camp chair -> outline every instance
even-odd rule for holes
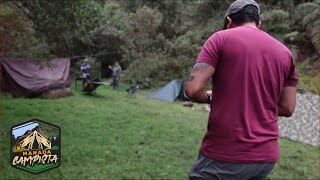
[[[99,79],[92,79],[94,80],[87,79],[86,81],[85,79],[84,88],[83,87],[82,92],[88,93],[92,93],[95,92],[96,88],[102,84],[97,83],[95,82],[99,82]]]
[[[90,79],[86,79],[84,84],[84,88],[83,88],[82,92],[88,93],[92,93],[95,92],[96,88],[101,85],[109,86],[112,83],[104,82],[100,82],[100,80],[99,79],[95,79],[91,80]]]
[[[130,97],[135,96],[135,94],[138,90],[140,87],[140,86],[141,85],[137,84],[130,87],[131,88],[126,89],[127,93],[128,93],[127,96],[132,96]]]

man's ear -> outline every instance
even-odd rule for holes
[[[233,28],[232,27],[232,19],[228,16],[227,15],[227,20],[228,24],[227,25],[227,29]]]
[[[260,29],[262,25],[261,21],[259,21],[259,23],[257,27]]]

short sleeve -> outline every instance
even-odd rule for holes
[[[218,63],[219,57],[219,53],[220,39],[218,34],[216,33],[215,33],[207,40],[203,46],[199,55],[196,61],[197,62],[203,62],[210,65],[216,69]]]
[[[290,86],[297,87],[298,83],[298,79],[297,74],[296,67],[292,59],[291,58],[291,62],[289,74],[287,78],[284,82],[284,86]]]

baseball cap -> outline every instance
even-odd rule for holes
[[[230,15],[236,13],[244,7],[248,5],[254,5],[258,10],[259,15],[260,13],[260,9],[258,4],[253,0],[237,0],[232,4],[231,4],[227,11],[225,15],[225,18]]]

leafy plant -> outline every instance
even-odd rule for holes
[[[315,10],[315,15],[316,13],[314,24],[313,22],[313,27],[311,31],[311,40],[314,46],[319,57],[320,57],[320,9],[319,11],[320,6],[320,2],[319,1],[318,7],[319,8]]]
[[[289,13],[283,10],[271,10],[261,14],[261,18],[264,24],[263,25],[263,29],[272,34],[278,33],[276,34],[282,34],[288,32],[289,28]]]

